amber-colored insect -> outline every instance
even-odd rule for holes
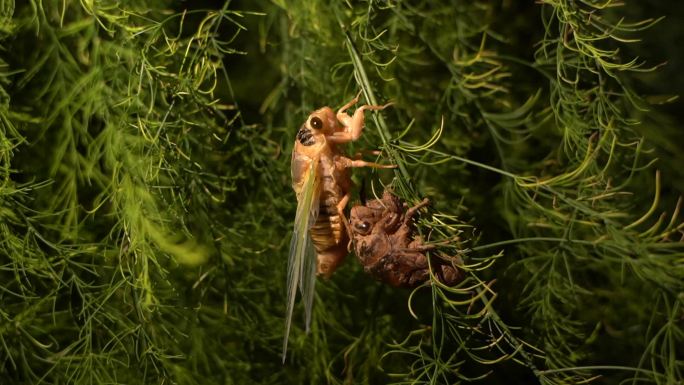
[[[352,117],[346,113],[347,109],[358,102],[358,95],[335,113],[328,106],[312,112],[297,133],[291,160],[292,184],[297,196],[298,203],[290,249],[288,269],[288,296],[285,337],[283,345],[283,361],[285,356],[297,287],[299,287],[305,304],[306,327],[308,331],[313,297],[313,292],[316,274],[328,277],[333,273],[346,255],[349,241],[349,231],[344,209],[350,198],[351,181],[348,168],[353,167],[391,168],[395,166],[372,163],[357,159],[353,160],[342,155],[337,145],[357,140],[361,136],[364,125],[364,110],[381,110],[388,106],[363,105],[356,110]]]
[[[435,245],[424,245],[419,237],[413,237],[412,218],[419,209],[429,204],[427,198],[417,205],[409,208],[397,197],[386,190],[383,194],[382,199],[376,199],[361,205],[352,207],[350,217],[352,234],[355,252],[365,271],[379,280],[396,287],[416,287],[429,279],[430,274],[426,251],[434,249]],[[434,274],[439,281],[447,285],[453,285],[461,279],[461,274],[453,264],[440,258],[431,258],[430,263]]]

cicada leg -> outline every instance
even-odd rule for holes
[[[353,159],[356,160],[360,160],[361,158],[364,153],[374,155],[376,156],[381,154],[383,152],[379,150],[366,150],[364,151],[360,151],[354,154]]]
[[[397,165],[385,165],[372,162],[368,162],[361,160],[353,160],[345,157],[339,156],[338,160],[343,167],[347,168],[354,167],[352,168],[365,167],[388,169],[397,168]]]
[[[409,244],[407,248],[398,249],[406,252],[413,251],[424,252],[434,250],[437,248],[437,245],[432,244],[428,244],[426,245],[422,243],[422,240],[414,240]]]
[[[342,223],[344,223],[345,229],[347,233],[349,241],[347,245],[347,251],[351,251],[353,234],[352,233],[350,225],[344,213],[344,209],[348,203],[350,199],[350,194],[351,193],[347,192],[338,203],[336,207],[338,215]]]
[[[342,116],[348,115],[344,112],[349,108],[358,102],[360,96],[362,92],[363,91],[359,91],[359,93],[350,101],[343,106],[337,111],[337,115],[338,119]]]
[[[404,219],[404,224],[408,224],[412,218],[416,213],[419,209],[429,205],[430,202],[428,198],[424,198],[423,201],[412,207],[407,210]]]
[[[352,141],[357,140],[361,135],[365,122],[364,112],[367,110],[383,110],[394,103],[388,103],[384,105],[364,105],[356,109],[351,117],[346,111],[347,109],[357,103],[361,93],[360,91],[357,96],[338,110],[336,116],[338,120],[344,128],[344,132],[348,135],[339,138],[339,142]]]

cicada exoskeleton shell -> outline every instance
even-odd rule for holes
[[[351,209],[350,224],[355,253],[366,272],[375,278],[392,286],[412,288],[422,284],[430,279],[430,267],[434,276],[443,284],[452,285],[461,280],[461,273],[453,261],[446,262],[438,258],[428,259],[427,251],[434,250],[436,246],[424,244],[420,237],[414,235],[412,217],[419,210],[430,202],[426,199],[407,210],[399,198],[386,190],[382,198],[369,201],[364,205],[355,206]]]

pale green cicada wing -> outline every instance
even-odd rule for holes
[[[288,264],[287,303],[287,308],[285,320],[285,335],[283,343],[283,363],[285,360],[288,341],[297,289],[298,286],[305,306],[306,329],[308,333],[314,297],[314,289],[316,277],[316,253],[308,231],[315,222],[318,215],[319,203],[319,190],[320,184],[318,172],[318,159],[304,159],[294,156],[292,162],[293,180],[298,202],[290,248]],[[296,169],[303,171],[294,173]],[[298,178],[294,179],[295,173]]]

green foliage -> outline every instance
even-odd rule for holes
[[[504,1],[270,1],[237,2],[0,0],[0,377],[3,383],[91,384],[401,383],[633,383],[680,384],[684,379],[684,245],[682,238],[678,118],[653,109],[650,100],[673,102],[676,89],[658,89],[656,98],[640,95],[643,79],[658,79],[660,58],[639,58],[652,29],[676,23],[640,16],[641,5],[613,1],[543,1],[533,4]],[[429,197],[434,204],[418,221],[418,231],[445,256],[461,258],[465,279],[453,288],[435,281],[411,291],[388,288],[366,276],[352,255],[330,280],[318,279],[310,333],[305,334],[302,305],[296,305],[286,364],[280,361],[286,300],[287,248],[296,201],[290,187],[289,156],[296,131],[310,111],[324,105],[339,107],[360,91],[366,104],[395,103],[381,113],[369,113],[363,137],[347,150],[381,149],[379,161],[399,165],[395,171],[354,170],[354,180],[378,195],[386,185],[410,203]]]

